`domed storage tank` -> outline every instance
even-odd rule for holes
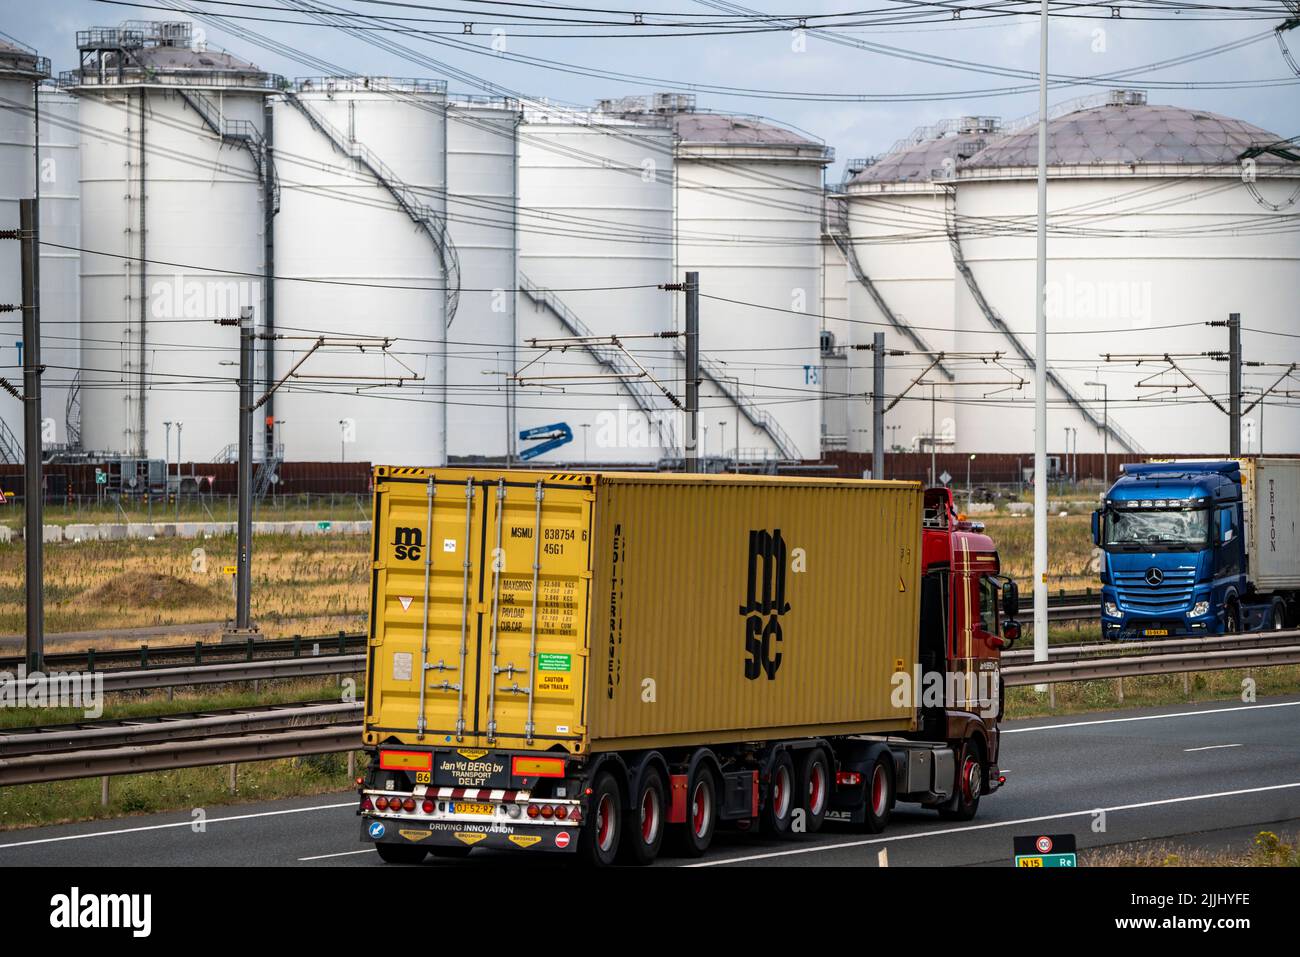
[[[53,445],[60,448],[80,447],[80,401],[81,334],[80,323],[80,126],[78,97],[43,85],[39,92],[40,137],[40,164],[39,175],[41,235],[43,243],[40,268],[41,290],[42,362],[48,367],[43,377],[43,416],[53,428]]]
[[[504,458],[513,447],[513,385],[508,378],[516,366],[516,130],[522,116],[517,102],[502,98],[454,97],[447,112],[447,164],[448,226],[460,260],[462,288],[457,321],[448,332],[448,455],[453,459]]]
[[[854,345],[871,345],[873,333],[884,332],[886,349],[913,353],[886,359],[886,395],[900,396],[931,361],[925,353],[954,350],[953,263],[943,226],[947,196],[953,187],[957,164],[986,146],[999,127],[996,117],[960,117],[916,129],[876,160],[862,163],[845,187],[846,229],[832,236],[848,264],[849,337]],[[925,377],[935,383],[933,410],[930,387],[914,387],[886,416],[887,431],[902,448],[929,452],[931,440],[939,450],[952,451],[956,419],[951,383],[957,376],[958,363],[948,360]],[[848,448],[855,452],[871,451],[872,413],[870,402],[860,401],[849,404]],[[873,355],[868,351],[850,352],[851,392],[871,391]]]
[[[238,316],[242,307],[253,306],[259,324],[262,310],[263,213],[260,163],[264,98],[277,81],[250,62],[202,45],[187,22],[132,23],[77,32],[80,67],[60,78],[80,99],[82,280],[83,373],[81,377],[82,445],[88,449],[164,458],[168,423],[184,423],[182,457],[207,461],[238,439],[236,373],[227,363],[238,358],[238,330],[213,324],[213,319]]]
[[[1174,372],[1157,375],[1161,362],[1105,361],[1101,354],[1158,356],[1171,352],[1200,386],[1226,404],[1227,366],[1199,356],[1228,349],[1227,329],[1203,325],[1240,312],[1244,359],[1286,364],[1300,360],[1300,341],[1295,334],[1295,293],[1300,287],[1300,232],[1294,230],[1300,197],[1300,165],[1265,150],[1280,137],[1243,121],[1199,110],[1151,104],[1137,91],[1115,91],[1105,103],[1058,116],[1048,122],[1048,366],[1060,383],[1049,388],[1049,450],[1064,449],[1066,427],[1075,428],[1080,452],[1103,450],[1102,415],[1109,412],[1111,452],[1129,445],[1145,451],[1223,455],[1228,449],[1228,418]],[[1033,125],[993,142],[959,167],[955,214],[961,255],[988,305],[1032,355],[1034,320],[1037,126]],[[1032,386],[1012,405],[960,404],[957,432],[963,449],[1020,452],[1032,446]],[[956,295],[959,349],[1002,348],[1029,373],[1007,336],[987,334],[998,325],[979,304],[971,284],[959,278]],[[1263,449],[1272,453],[1300,451],[1300,410],[1275,397],[1264,414]],[[1282,369],[1245,369],[1246,393],[1270,385]],[[1258,444],[1243,439],[1242,451],[1258,451]],[[1242,155],[1265,149],[1246,164]]]
[[[276,219],[276,329],[275,376],[289,374],[321,331],[344,337],[390,338],[389,350],[332,342],[308,357],[277,395],[278,441],[287,459],[306,461],[390,461],[441,464],[446,461],[445,349],[448,314],[460,285],[447,268],[454,250],[445,233],[446,96],[443,81],[367,77],[304,79],[273,101],[276,164],[281,184],[281,210]],[[463,317],[452,329],[473,330],[473,317]]]
[[[519,133],[519,314],[517,340],[566,339],[583,336],[654,336],[673,329],[673,295],[656,287],[673,280],[673,132],[665,121],[630,122],[616,116],[527,103]],[[566,426],[573,440],[540,455],[540,460],[651,463],[676,452],[676,410],[649,377],[640,378],[636,364],[617,348],[576,346],[546,354],[521,344],[518,364],[529,378],[516,389],[518,430],[541,429],[544,435],[563,434],[563,429],[544,430],[549,425]],[[641,366],[680,399],[681,382],[670,341],[630,338],[625,346]],[[525,440],[518,443],[521,456],[539,443]]]
[[[0,40],[0,229],[16,229],[19,225],[19,200],[36,196],[36,170],[34,109],[37,84],[49,76],[49,62],[31,50]],[[23,412],[21,403],[6,394],[0,400],[0,462],[15,463],[23,461]],[[17,304],[22,302],[21,267],[18,244],[10,241],[3,244],[0,260],[0,302]],[[20,387],[22,382],[20,347],[22,318],[18,312],[3,316],[5,335],[0,344],[0,365],[11,367],[4,376]],[[43,407],[43,414],[49,418],[50,408]]]
[[[650,102],[650,111],[668,114],[678,138],[676,156],[677,272],[698,271],[702,293],[700,345],[704,373],[701,388],[701,426],[710,426],[709,447],[700,453],[727,458],[817,459],[821,450],[821,298],[822,172],[834,154],[823,142],[763,118],[696,111],[693,96],[659,94]],[[684,299],[676,298],[678,329],[684,329]]]

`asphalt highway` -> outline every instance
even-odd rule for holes
[[[1300,829],[1300,699],[1298,695],[1244,704],[1220,702],[1005,722],[1002,762],[1009,784],[983,800],[977,819],[967,823],[943,822],[932,812],[901,806],[884,835],[867,835],[829,824],[817,835],[775,841],[753,834],[721,833],[704,859],[661,858],[658,866],[880,866],[882,850],[889,865],[1009,865],[1013,836],[1072,832],[1082,848],[1150,842],[1173,846],[1244,849],[1257,829],[1291,834]],[[291,866],[324,867],[380,865],[374,850],[361,843],[352,793],[335,794],[14,831],[0,832],[0,866]],[[550,866],[563,862],[552,855],[478,851],[465,861],[425,860],[428,867]]]

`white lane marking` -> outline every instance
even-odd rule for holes
[[[1242,747],[1243,745],[1239,743],[1233,744],[1225,744],[1184,749],[1184,753],[1188,753],[1220,749]]]
[[[1037,726],[1022,728],[1001,728],[1000,733],[1007,734],[1054,730],[1117,723],[1224,714],[1266,709],[1300,706],[1300,701],[1239,706],[1225,708],[1154,715],[1144,715]]]
[[[1095,808],[984,824],[916,832],[890,837],[884,837],[793,849],[683,865],[687,867],[708,867],[795,855],[808,854],[924,838],[929,838],[967,832],[1015,826],[1083,816],[1090,816],[1100,812],[1108,813],[1281,790],[1300,788],[1299,782],[1189,796],[1101,808]]]
[[[118,835],[193,826],[194,820],[186,820],[178,822],[54,837],[0,844],[0,850],[11,848]],[[354,808],[357,802],[349,802],[341,804],[334,804],[237,815],[227,817],[207,819],[206,825],[282,815],[343,808]]]
[[[365,849],[327,854],[298,858],[299,862],[313,861],[332,858],[362,854],[374,853],[373,848],[367,847]]]

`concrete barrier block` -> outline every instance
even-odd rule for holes
[[[64,530],[64,541],[76,542],[95,541],[100,540],[100,532],[101,526],[97,524],[68,524]]]
[[[64,529],[62,525],[43,525],[43,534],[42,538],[45,543],[56,543],[64,541]]]
[[[1023,516],[1033,514],[1034,508],[1033,503],[1025,502],[1013,502],[1008,505],[1008,510],[1010,514]]]

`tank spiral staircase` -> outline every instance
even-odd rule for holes
[[[1034,356],[985,297],[963,254],[957,222],[955,189],[947,188],[945,200],[945,224],[954,263],[981,312],[992,326],[1003,334],[1020,357],[1030,364],[1034,365]],[[1143,450],[1133,437],[1112,420],[1104,421],[1087,404],[1049,365],[1046,371],[1047,381],[1064,395],[1068,403],[1076,409],[1088,423],[1100,431],[1106,431],[1125,451],[1138,454]]]
[[[733,384],[735,377],[730,375],[723,365],[701,353],[699,359],[700,370],[730,401],[737,405],[741,413],[751,425],[768,436],[775,446],[782,459],[797,462],[803,458],[795,441],[783,428],[774,416],[765,410],[750,396]],[[680,361],[685,362],[685,353],[679,348],[676,353]]]
[[[620,377],[622,385],[651,422],[657,423],[666,447],[676,447],[676,441],[671,408],[665,406],[653,388],[640,378],[641,373],[617,347],[583,342],[583,347],[601,365]],[[537,308],[549,311],[572,336],[583,338],[595,338],[595,334],[577,315],[573,310],[552,292],[541,287],[521,272],[518,276],[518,287]]]
[[[356,140],[346,136],[315,111],[292,90],[284,90],[283,94],[287,102],[299,111],[310,124],[328,140],[336,151],[360,164],[387,190],[407,216],[430,237],[436,249],[444,271],[446,290],[446,325],[450,326],[458,307],[461,283],[459,258],[448,232],[445,219],[431,207],[421,201],[415,191],[395,174],[374,152]]]
[[[0,417],[0,464],[20,464],[24,461],[23,446],[22,440],[16,435],[4,420]]]
[[[856,281],[865,289],[878,310],[892,326],[896,329],[920,351],[932,356],[938,354],[916,330],[893,312],[874,283],[862,267],[842,213],[834,212],[828,207],[831,201],[828,197],[826,210],[823,219],[823,228],[826,235],[840,251]],[[954,374],[941,362],[936,367],[949,382],[954,381]]]

